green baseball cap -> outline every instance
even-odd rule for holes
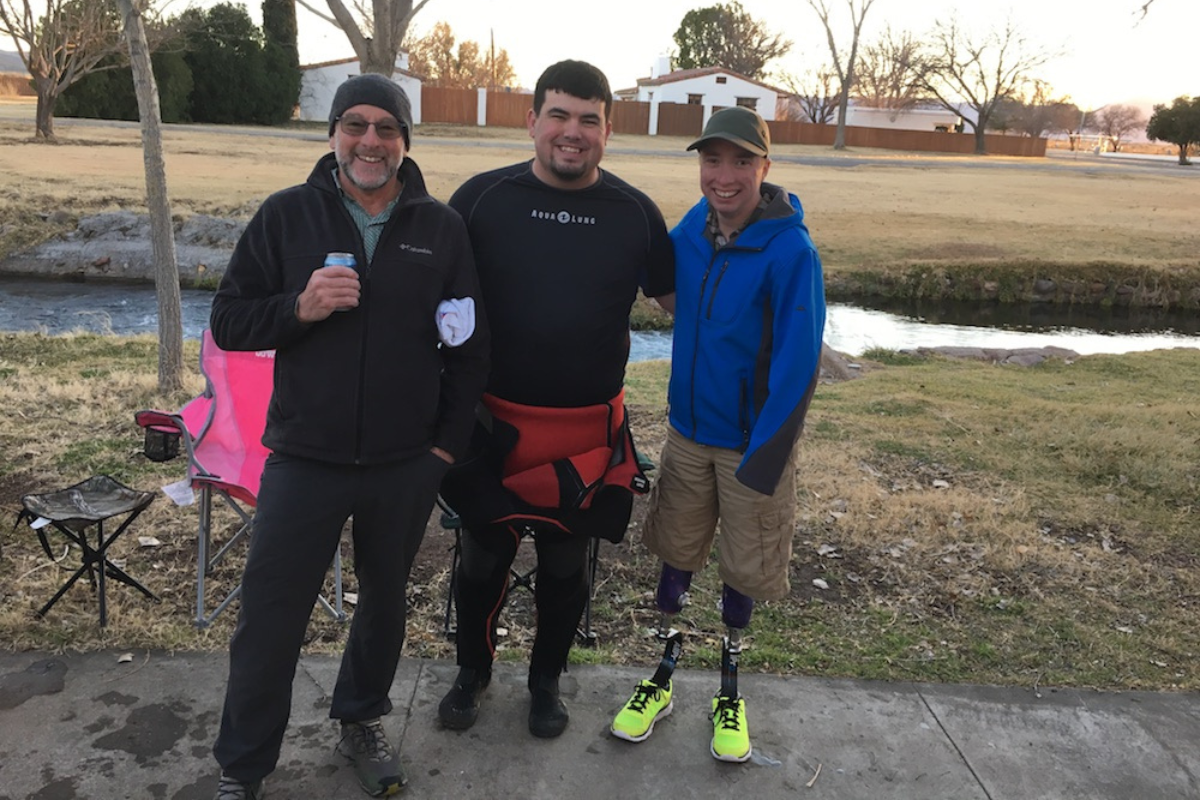
[[[688,146],[687,151],[699,149],[708,141],[716,139],[727,140],[753,154],[764,157],[768,155],[770,136],[767,124],[759,114],[748,108],[739,105],[722,109],[712,114],[703,131],[702,136]]]

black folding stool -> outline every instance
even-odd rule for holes
[[[93,588],[97,592],[101,628],[107,625],[106,576],[137,589],[147,597],[157,602],[159,598],[107,558],[107,549],[154,500],[155,493],[134,490],[105,475],[98,475],[65,489],[39,494],[27,494],[20,499],[24,507],[16,521],[44,519],[82,549],[82,564],[58,591],[37,613],[40,618],[86,573]],[[55,557],[43,525],[35,529],[41,544],[50,559]],[[104,528],[105,521],[123,514],[127,515],[114,532],[106,536]],[[94,546],[89,536],[89,529],[94,526],[97,530]]]

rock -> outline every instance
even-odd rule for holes
[[[1048,358],[1056,358],[1069,362],[1080,357],[1077,352],[1065,348],[1050,346],[1039,348],[1020,348],[1013,350],[994,348],[983,348],[942,346],[900,350],[905,354],[922,358],[936,355],[944,357],[985,361],[995,364],[1007,364],[1019,366],[1030,366],[1040,363]]]
[[[75,279],[103,278],[142,282],[154,282],[154,260],[149,217],[127,211],[99,213],[80,219],[75,229],[47,241],[25,252],[14,254],[4,261],[2,271],[11,274],[45,277],[71,277]],[[206,281],[219,280],[245,225],[244,221],[196,215],[175,224],[176,255],[181,284],[194,286],[201,277]]]
[[[857,377],[861,374],[861,365],[851,365],[847,357],[823,343],[820,358],[820,368],[821,378],[829,382],[842,381]]]

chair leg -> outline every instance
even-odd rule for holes
[[[443,626],[444,634],[447,639],[453,641],[457,632],[455,614],[455,596],[457,589],[457,571],[461,557],[462,539],[461,528],[455,528],[455,542],[451,549],[452,557],[444,615]]]
[[[318,595],[317,602],[336,622],[344,622],[347,618],[343,605],[342,562],[339,543],[332,564],[334,576],[334,601],[332,605],[324,595]]]
[[[199,518],[197,540],[197,586],[195,624],[198,628],[206,628],[219,611],[214,613],[212,617],[205,617],[205,581],[209,568],[209,552],[212,511],[211,505],[212,493],[211,487],[205,484],[201,486],[198,513]]]
[[[598,644],[598,638],[592,628],[591,617],[593,597],[596,581],[600,540],[593,537],[589,543],[588,554],[588,562],[586,567],[587,581],[587,598],[584,611],[583,626],[577,633],[582,646],[592,648]]]
[[[100,549],[93,554],[85,553],[85,560],[91,555],[98,559],[98,598],[100,622],[100,627],[105,628],[107,623],[106,586],[107,560],[104,554],[104,532],[103,519],[97,523],[98,533],[98,545]],[[86,541],[86,531],[81,533],[81,537]]]

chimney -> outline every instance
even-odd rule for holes
[[[652,67],[651,74],[651,79],[656,79],[671,72],[671,59],[669,55],[659,55],[656,59]]]

